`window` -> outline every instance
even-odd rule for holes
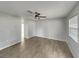
[[[69,20],[69,35],[74,41],[78,42],[78,31],[77,33],[78,29],[78,16],[75,16],[70,19]]]

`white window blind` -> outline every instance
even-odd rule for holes
[[[75,16],[70,19],[69,20],[69,36],[76,42],[78,42],[78,16]]]

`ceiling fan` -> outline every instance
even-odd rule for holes
[[[31,10],[27,10],[27,12],[33,15],[34,15],[34,17],[35,19],[46,18],[46,16],[42,16],[39,12],[32,12]]]

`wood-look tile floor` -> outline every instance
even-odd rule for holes
[[[0,58],[30,58],[28,57],[33,58],[72,58],[73,57],[66,43],[61,41],[54,40],[45,38],[37,37],[33,37],[29,39],[26,39],[24,42],[20,43],[17,44],[7,48],[0,51]]]

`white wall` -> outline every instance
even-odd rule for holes
[[[31,34],[29,36],[33,37],[33,36],[45,37],[45,38],[56,39],[56,40],[61,40],[61,41],[64,41],[66,37],[65,37],[65,20],[64,19],[52,19],[52,20],[49,19],[49,20],[45,20],[45,21],[29,21],[29,22],[27,21],[26,22],[28,22],[28,23],[25,23],[25,28],[27,28],[28,27],[28,34]],[[27,33],[27,32],[26,32],[27,30],[25,29],[25,33]],[[29,25],[28,24],[29,23]],[[25,36],[25,37],[27,37]],[[28,25],[28,26],[27,25]],[[26,34],[25,34],[26,35]]]
[[[37,32],[37,36],[51,38],[49,39],[54,39],[64,41],[65,39],[65,20],[63,19],[52,19],[50,20],[51,19],[43,21],[38,21],[36,24]]]
[[[74,16],[77,15],[79,15],[79,4],[78,4],[68,17],[66,22],[66,26],[67,34],[67,42],[70,49],[74,57],[79,57],[79,43],[75,42],[72,38],[68,36],[68,28],[69,30],[68,25],[69,25],[68,22],[69,20],[67,20]],[[79,32],[79,25],[78,27],[78,34]],[[79,24],[79,18],[78,20],[78,26]],[[77,36],[79,37],[79,35]],[[79,38],[77,39],[79,40]]]
[[[20,42],[21,38],[21,27],[20,24],[21,26],[20,18],[10,15],[6,14],[0,13],[0,50],[15,44],[19,42]]]
[[[27,20],[25,20],[24,23],[24,36],[25,38],[29,38],[35,36],[36,34],[35,21]]]

